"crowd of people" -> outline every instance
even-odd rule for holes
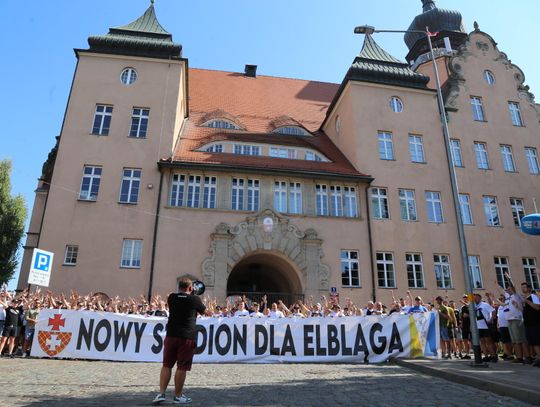
[[[287,318],[369,316],[383,316],[395,313],[407,314],[438,311],[442,358],[471,359],[471,339],[469,301],[473,301],[484,361],[496,362],[501,359],[540,367],[540,300],[528,283],[523,283],[518,291],[507,274],[508,287],[504,291],[501,287],[498,297],[486,292],[484,299],[478,292],[471,298],[465,295],[457,302],[441,295],[425,303],[420,296],[413,296],[408,290],[406,296],[397,299],[392,295],[392,301],[389,306],[382,303],[369,301],[365,306],[357,305],[347,297],[342,307],[336,297],[321,297],[316,303],[311,296],[304,301],[298,300],[287,306],[282,300],[268,303],[267,296],[262,296],[259,301],[253,301],[245,296],[230,297],[225,304],[219,304],[215,299],[203,298],[206,309],[205,315],[211,317]],[[0,355],[14,357],[18,355],[25,357],[29,355],[37,320],[41,309],[58,309],[81,310],[168,317],[167,299],[157,295],[148,300],[142,295],[138,298],[110,298],[103,294],[93,294],[83,295],[73,292],[68,296],[63,295],[55,296],[49,291],[43,292],[38,288],[32,291],[25,290],[19,293],[13,293],[4,289],[0,293]]]

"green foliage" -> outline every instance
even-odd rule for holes
[[[18,264],[18,250],[20,246],[24,231],[24,227],[27,214],[27,210],[24,198],[20,195],[13,197],[11,195],[11,184],[10,180],[11,164],[10,160],[0,160],[0,284],[9,282]]]

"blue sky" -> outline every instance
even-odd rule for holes
[[[258,74],[315,80],[340,83],[351,61],[362,47],[363,37],[352,33],[356,25],[370,24],[382,29],[406,29],[421,9],[421,0],[274,0],[270,1],[178,0],[156,0],[155,7],[159,21],[183,47],[183,53],[192,67],[241,72],[245,64],[258,64]],[[1,2],[0,8],[4,27],[0,37],[2,92],[0,108],[4,118],[0,141],[0,159],[9,158],[13,161],[12,193],[24,195],[31,212],[37,179],[41,173],[41,168],[60,131],[76,60],[72,48],[87,48],[87,36],[106,33],[109,27],[127,24],[142,14],[149,4],[149,0],[7,0]],[[540,74],[535,74],[539,62],[536,26],[540,11],[540,3],[536,0],[505,1],[501,0],[437,0],[437,6],[461,11],[467,32],[473,30],[473,21],[478,21],[482,30],[490,34],[509,58],[523,70],[533,93],[540,92]],[[404,60],[407,50],[401,34],[376,34],[375,40],[394,56]]]

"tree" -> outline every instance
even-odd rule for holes
[[[11,195],[11,184],[10,180],[11,166],[11,161],[7,160],[0,160],[0,284],[7,283],[13,275],[18,264],[18,251],[23,234],[27,214],[27,210],[24,198],[20,195],[13,197]]]

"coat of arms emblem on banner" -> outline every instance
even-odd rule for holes
[[[38,334],[39,345],[44,352],[51,357],[54,357],[64,350],[69,343],[72,337],[72,332],[61,332],[61,328],[64,328],[65,324],[65,318],[62,318],[62,314],[54,314],[54,317],[48,319],[48,326],[51,327],[49,331],[40,331]]]

